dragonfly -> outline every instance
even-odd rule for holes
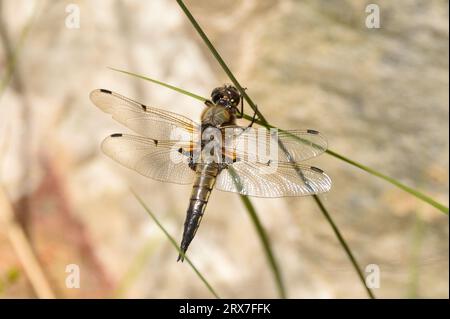
[[[96,89],[90,93],[90,99],[99,108],[139,135],[115,133],[105,138],[101,145],[103,152],[118,163],[154,180],[179,184],[192,184],[192,189],[186,215],[178,260],[183,261],[186,252],[197,232],[213,189],[249,196],[268,198],[311,195],[327,192],[331,189],[331,178],[320,168],[303,163],[321,154],[327,150],[327,140],[318,130],[273,130],[265,127],[253,128],[256,118],[256,111],[250,124],[246,127],[238,126],[236,121],[244,116],[244,105],[242,96],[233,85],[224,85],[214,89],[211,94],[211,100],[205,100],[199,123],[179,114],[143,104],[106,89]]]

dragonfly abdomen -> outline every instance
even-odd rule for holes
[[[203,215],[218,174],[220,169],[216,163],[210,163],[206,164],[196,164],[196,174],[185,221],[182,241],[180,247],[183,254],[185,253],[194,237],[200,224]],[[182,254],[179,254],[178,261],[183,259]]]

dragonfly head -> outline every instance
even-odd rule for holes
[[[241,97],[238,90],[234,87],[230,85],[223,85],[225,86],[218,87],[213,90],[211,96],[213,103],[220,105],[231,108],[235,108],[240,103]]]

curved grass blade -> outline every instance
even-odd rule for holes
[[[284,285],[279,267],[275,257],[272,251],[269,239],[265,230],[256,212],[256,210],[248,197],[244,195],[239,195],[244,205],[247,210],[259,236],[263,246],[266,257],[270,265],[273,270],[273,274],[278,291],[280,297],[284,299],[287,297],[286,292]],[[242,188],[239,177],[235,172],[231,165],[228,169],[233,178],[233,180],[238,190]]]
[[[263,123],[268,124],[268,122],[258,109],[255,104],[242,87],[226,64],[199,25],[188,9],[181,0],[177,0],[177,2],[188,18],[202,39],[230,79],[248,103],[258,117]],[[347,245],[343,237],[334,223],[331,225],[335,233],[339,241],[343,247],[351,261],[355,259],[350,250]],[[313,194],[313,196],[322,213],[326,218],[328,222],[333,221],[331,217],[318,196]],[[362,273],[357,264],[352,262],[352,263],[361,280]],[[284,149],[283,143],[279,140],[278,144]],[[369,291],[369,297],[374,298],[374,295]],[[366,286],[365,281],[363,279],[362,283],[365,288]],[[302,176],[299,172],[299,176],[302,177]],[[288,152],[286,152],[287,156]]]
[[[182,89],[165,83],[145,76],[118,69],[110,67],[109,68],[109,69],[122,73],[146,80],[165,87],[176,91],[180,93],[184,94],[201,101],[205,102],[207,99],[196,94],[187,91]]]
[[[400,182],[393,178],[383,174],[369,167],[348,158],[331,150],[325,151],[330,155],[335,157],[349,164],[359,168],[369,173],[386,181],[408,193],[425,202],[436,208],[445,214],[449,215],[449,208],[438,202],[432,198],[426,195],[421,192],[410,187]]]
[[[143,207],[153,220],[166,236],[179,253],[182,253],[180,248],[173,237],[172,237],[158,220],[156,217],[150,210],[143,201],[134,190],[130,190],[134,195],[138,201]],[[219,295],[218,295],[206,279],[194,265],[188,257],[188,256],[184,255],[185,259],[192,268],[197,275],[205,285],[210,292],[217,298],[220,299]]]
[[[433,206],[448,215],[448,208],[422,193],[407,186],[390,177],[389,177],[355,161],[349,159],[332,150],[326,150],[327,154],[346,162],[386,181]],[[361,281],[364,282],[363,286],[367,290],[368,294],[371,298],[375,298],[371,290],[366,287],[362,272],[348,246],[332,219],[319,197],[315,195],[314,199],[318,205],[322,213],[328,221],[339,241],[341,245],[344,249],[355,269]],[[182,93],[195,98],[203,102],[207,99],[198,95],[156,80],[130,72],[113,69],[126,74],[148,80],[154,83],[160,84],[171,89],[174,88],[175,91]],[[268,128],[276,128],[276,127],[268,123],[257,120],[257,123]],[[251,121],[253,117],[246,114],[245,113],[244,118]],[[273,270],[274,276],[277,277],[276,270]],[[252,217],[252,214],[246,206],[248,212]],[[270,255],[266,249],[266,256]]]
[[[284,291],[284,285],[282,282],[281,275],[270,246],[265,244],[267,240],[267,236],[264,237],[265,232],[253,206],[249,200],[245,200],[243,195],[241,198],[256,228],[264,249],[264,251],[271,267],[281,298],[285,293],[282,294],[281,291]],[[368,295],[372,298],[375,298],[372,292],[366,287],[362,272],[356,260],[336,225],[318,196],[314,195],[313,197],[321,211],[329,223],[338,240],[348,256],[360,279],[363,283],[364,288],[368,291]],[[158,84],[162,82],[143,76],[134,74],[135,73],[119,70],[118,71],[132,76],[136,76],[140,78],[145,79]],[[201,101],[206,100],[203,97],[189,92],[189,96],[193,97]],[[277,128],[267,123],[263,123],[260,121],[256,121],[260,124],[269,128]],[[174,88],[174,86],[163,83],[163,86],[170,88]],[[245,118],[251,121],[252,117],[248,115],[244,115]],[[177,88],[176,91],[183,93],[187,91]],[[263,232],[260,232],[261,228]]]
[[[334,157],[360,169],[389,183],[399,188],[413,196],[427,203],[436,208],[445,214],[449,214],[449,208],[430,197],[417,190],[406,185],[393,178],[386,175],[376,170],[351,159],[332,150],[328,149],[326,153]],[[191,92],[186,91],[180,88],[131,72],[110,68],[113,70],[143,79],[144,79],[163,86],[192,97],[203,102],[208,99]],[[274,128],[279,130],[282,132],[287,132],[282,129],[277,128],[269,123],[265,123],[260,120],[256,120],[255,122],[267,128]],[[244,118],[250,121],[252,120],[252,116],[244,113]],[[295,138],[300,138],[296,136],[292,136]]]
[[[364,276],[358,263],[351,250],[343,237],[334,221],[331,217],[327,210],[317,195],[313,197],[317,204],[320,208],[336,236],[341,245],[345,251],[351,262],[355,270],[367,293],[371,299],[375,299],[375,296],[370,288],[366,285]]]

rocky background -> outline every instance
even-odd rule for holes
[[[100,152],[99,143],[110,133],[128,131],[92,105],[87,95],[95,88],[107,88],[146,103],[197,119],[203,106],[198,101],[154,84],[109,70],[112,66],[149,76],[207,97],[213,88],[229,81],[174,0],[136,1],[58,1],[2,0],[0,6],[0,82],[0,183],[4,202],[0,207],[0,217],[11,206],[54,294],[59,298],[78,297],[196,298],[212,296],[187,263],[176,263],[177,252],[129,191],[133,188],[178,242],[180,238],[191,187],[166,184],[147,179],[115,163]],[[190,0],[185,2],[269,122],[284,129],[314,128],[327,135],[330,148],[420,190],[448,206],[449,129],[448,80],[448,0],[361,1],[357,0],[256,0],[210,1]],[[370,264],[379,265],[381,273],[380,287],[373,292],[381,298],[448,297],[449,249],[448,216],[389,184],[326,154],[313,162],[333,178],[333,189],[321,197],[363,268]],[[366,292],[325,218],[311,198],[251,199],[267,231],[281,269],[289,298],[367,298]],[[212,196],[203,223],[189,251],[191,259],[222,297],[249,298],[271,298],[279,296],[252,221],[237,195],[215,191]],[[21,249],[15,243],[8,223],[0,223],[0,298],[38,297],[21,260]],[[381,29],[368,29],[365,24],[369,2],[380,6]],[[67,264],[80,265],[81,284],[79,289],[66,288]],[[65,26],[70,2],[80,9],[80,28],[72,29]]]

